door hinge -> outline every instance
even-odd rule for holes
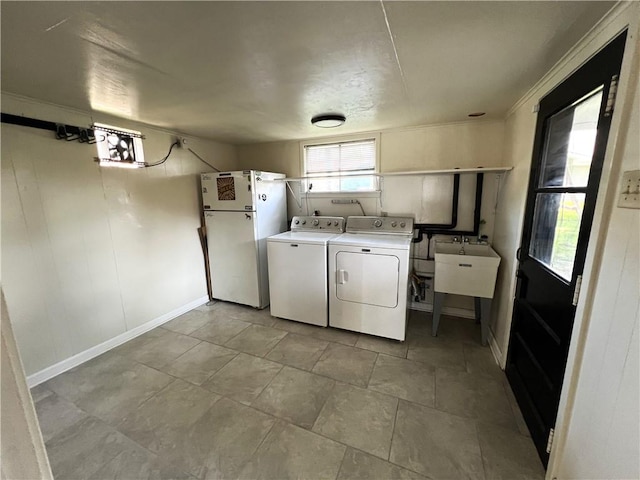
[[[549,434],[546,449],[546,453],[550,453],[551,451],[552,446],[554,437],[554,428],[551,428]]]
[[[616,99],[618,83],[618,75],[614,75],[611,80],[609,91],[606,104],[604,116],[607,117],[611,116],[612,112],[613,112]]]
[[[577,306],[581,288],[582,279],[582,275],[578,275],[576,279],[576,282],[573,295],[572,304],[573,306]]]

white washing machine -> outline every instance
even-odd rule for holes
[[[347,218],[346,233],[329,240],[329,326],[404,341],[406,330],[413,231],[413,219],[406,217],[384,217],[355,216]]]
[[[267,239],[267,249],[270,292],[270,311],[273,316],[326,327],[328,323],[327,245],[329,240],[344,232],[344,217],[308,216],[297,216],[292,219],[290,231],[272,236]]]

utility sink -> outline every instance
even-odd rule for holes
[[[500,263],[500,256],[487,244],[478,244],[443,242],[437,242],[435,248],[435,280],[434,291],[439,292],[485,298],[492,298],[494,293],[498,267]]]

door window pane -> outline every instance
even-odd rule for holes
[[[548,122],[548,128],[542,167],[541,186],[583,187],[587,185],[590,168],[594,150],[599,112],[603,92],[602,87],[569,107],[551,117]]]
[[[538,260],[567,281],[571,279],[578,238],[584,205],[585,193],[541,193],[537,195],[534,214],[532,236],[529,251],[529,256]]]

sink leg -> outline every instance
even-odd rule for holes
[[[439,325],[442,307],[444,300],[446,294],[441,292],[434,292],[434,304],[432,326],[432,336],[437,336],[437,333]]]
[[[474,297],[474,307],[476,324],[480,324],[481,322],[481,298],[479,297]]]
[[[480,312],[481,328],[481,341],[483,346],[487,346],[488,342],[489,327],[492,299],[490,298],[480,298]]]

